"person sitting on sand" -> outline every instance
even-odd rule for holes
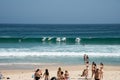
[[[84,69],[84,71],[82,73],[81,77],[83,77],[87,78],[88,76],[88,69]]]
[[[100,80],[100,70],[98,69],[96,69],[94,79],[96,80]]]
[[[44,73],[43,77],[45,77],[44,80],[50,80],[49,73],[48,69],[45,69],[45,73]]]
[[[65,70],[65,75],[64,73],[65,79],[65,80],[69,80],[69,74],[67,70]]]
[[[96,63],[94,62],[92,62],[92,77],[91,75],[92,79],[95,74],[96,68]]]
[[[57,76],[58,80],[60,80],[61,72],[62,72],[61,67],[59,67],[57,72]]]
[[[34,76],[35,80],[39,80],[41,77],[42,73],[40,69],[37,69],[35,72]]]
[[[103,78],[103,65],[104,67],[103,63],[100,63],[100,80],[104,79]]]
[[[64,73],[62,70],[61,73],[60,80],[65,80]]]

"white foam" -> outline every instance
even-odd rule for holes
[[[75,40],[78,44],[80,42],[80,38],[76,38]]]
[[[61,38],[59,37],[55,39],[57,40],[56,41],[60,42],[61,40]]]
[[[0,38],[12,38],[12,36],[0,36]]]
[[[54,37],[49,37],[48,40],[49,41]]]
[[[62,41],[66,41],[66,37],[64,37],[63,36]]]
[[[13,56],[19,57],[20,56],[74,56],[72,57],[79,56],[84,56],[82,55],[86,54],[90,56],[98,57],[103,56],[108,57],[106,56],[111,57],[120,57],[120,54],[118,53],[88,53],[74,52],[2,52],[0,53],[1,55],[0,54],[1,58],[2,56],[6,57]]]
[[[21,42],[21,39],[19,39],[19,42]]]
[[[0,65],[54,65],[59,63],[28,63],[24,62],[26,63],[22,62],[24,63],[0,63]]]
[[[43,37],[42,41],[45,41],[46,39],[46,37]]]

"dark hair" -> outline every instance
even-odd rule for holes
[[[88,63],[89,63],[89,61],[85,62]]]
[[[34,72],[37,72],[41,69],[38,69]]]
[[[61,67],[59,67],[58,70],[61,70]]]
[[[92,64],[93,65],[96,63],[93,61]]]
[[[45,69],[45,74],[48,75],[49,75],[48,69]]]
[[[99,70],[99,69],[97,67],[96,72],[97,74]]]
[[[57,80],[57,78],[55,77],[53,77],[49,80]]]
[[[61,73],[62,76],[64,74],[62,70]]]
[[[86,58],[89,59],[88,55],[86,55]]]
[[[103,63],[102,62],[99,64],[103,66]]]
[[[97,66],[96,63],[93,65]]]
[[[66,69],[65,72],[68,72]]]

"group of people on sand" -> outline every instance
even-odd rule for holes
[[[67,70],[66,69],[64,73],[61,68],[62,67],[59,67],[57,73],[57,77],[54,77],[50,78],[48,69],[45,69],[44,75],[43,73],[42,75],[42,71],[39,69],[36,70],[34,75],[34,79],[37,80],[41,80],[39,79],[44,78],[44,80],[70,80],[69,74]],[[103,67],[104,67],[103,63],[100,63],[99,67],[100,65],[99,69],[94,61],[93,63],[92,61],[91,71],[92,73],[90,78],[94,79],[95,80],[102,80],[103,78]],[[88,79],[89,65],[89,59],[88,55],[84,54],[84,62],[86,67],[83,71],[81,77],[85,77],[83,78]]]
[[[48,68],[47,70],[46,68],[44,74],[41,73],[43,72],[39,69],[38,68],[35,72],[34,76],[34,80],[41,80],[39,79],[44,78],[44,80],[50,80]]]
[[[94,78],[94,80],[102,80],[103,78],[103,67],[104,67],[103,63],[99,63],[101,64],[99,66],[101,67],[97,68],[97,64],[94,62],[92,62],[91,71],[92,73],[91,78]],[[81,77],[83,77],[87,78],[88,77],[89,65],[89,59],[88,55],[84,54],[84,60],[86,67],[83,71]]]
[[[102,80],[103,78],[103,65],[104,67],[103,63],[100,63],[100,67],[98,69],[96,63],[94,62],[92,62],[92,77],[96,78],[94,79],[97,80]]]
[[[67,70],[65,70],[65,74],[61,69],[61,67],[59,67],[57,73],[57,80],[69,80],[69,74]]]
[[[36,70],[34,76],[34,80],[41,80],[39,79],[44,78],[44,80],[69,80],[69,74],[67,70],[65,70],[65,74],[62,70],[61,67],[59,67],[57,73],[57,77],[54,77],[50,78],[48,69],[45,69],[45,71],[43,75],[42,76],[42,71],[39,69]]]

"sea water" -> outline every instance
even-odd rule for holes
[[[120,24],[0,24],[0,63],[46,63],[75,64],[84,64],[83,61],[83,55],[86,54],[89,56],[90,62],[95,62],[98,64],[101,62],[108,65],[120,65]]]

